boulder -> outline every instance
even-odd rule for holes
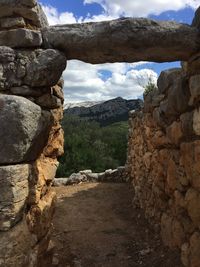
[[[28,186],[29,173],[30,165],[26,164],[16,165],[4,166],[0,167],[0,231],[4,231],[8,230],[23,218],[23,214],[25,207],[26,200],[28,196],[29,190]]]
[[[70,178],[55,178],[53,182],[53,186],[57,187],[61,186],[65,186],[68,185],[69,179]]]
[[[44,147],[47,142],[50,128],[52,124],[52,120],[50,112],[46,111],[42,111],[40,107],[28,100],[22,97],[17,96],[5,95],[0,95],[0,126],[0,137],[1,143],[0,164],[9,164],[18,163],[36,160],[39,155],[42,151]]]
[[[166,124],[170,124],[175,120],[183,113],[187,111],[188,107],[188,103],[190,98],[190,94],[189,87],[185,78],[179,76],[175,79],[173,84],[168,90],[168,98],[160,103],[160,112],[165,119]]]
[[[158,89],[160,94],[166,94],[168,90],[173,84],[175,80],[179,77],[180,77],[181,73],[182,73],[182,69],[180,68],[173,68],[168,70],[162,71],[157,81],[157,83]]]
[[[68,180],[68,184],[76,184],[78,183],[87,181],[87,176],[84,174],[76,173],[72,173],[74,174],[71,174]]]
[[[58,82],[63,71],[66,67],[66,57],[60,52],[56,50],[50,49],[46,49],[48,50],[41,50],[35,51],[29,59],[27,63],[26,70],[26,76],[24,80],[24,83],[33,87],[52,86],[56,84]]]

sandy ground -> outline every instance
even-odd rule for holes
[[[133,193],[131,188],[128,184],[98,183],[87,183],[65,187],[59,187],[55,189],[58,196],[58,200],[56,212],[54,219],[54,227],[53,240],[55,244],[55,253],[53,266],[60,267],[182,267],[179,261],[178,255],[176,251],[172,252],[163,246],[159,238],[159,235],[154,232],[144,218],[142,212],[138,209],[133,208],[132,203]]]

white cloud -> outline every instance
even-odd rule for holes
[[[147,68],[140,70],[133,69],[139,65],[147,64],[144,62],[134,63],[130,64],[126,63],[121,63],[93,65],[74,60],[75,61],[69,61],[67,68],[63,75],[65,82],[65,102],[72,101],[104,100],[120,96],[128,99],[138,97],[142,95],[144,90],[143,86],[147,83],[150,77],[156,82],[157,78],[157,74],[152,70]],[[47,16],[50,25],[61,24],[67,24],[94,21],[92,22],[115,19],[120,16],[136,16],[134,17],[146,16],[153,14],[157,15],[168,10],[179,10],[187,6],[194,8],[197,8],[199,4],[194,0],[176,0],[174,1],[166,0],[90,0],[85,0],[84,4],[99,3],[104,9],[104,13],[97,15],[88,14],[85,18],[81,17],[75,17],[74,13],[66,12],[59,13],[56,8],[49,6],[42,6]]]
[[[50,25],[69,24],[87,22],[96,22],[108,20],[112,20],[117,18],[117,16],[112,16],[105,13],[100,14],[98,15],[94,15],[88,14],[85,18],[81,17],[75,17],[75,15],[73,13],[69,12],[63,12],[59,13],[57,9],[54,7],[48,5],[42,5],[42,7],[47,17],[49,24]]]
[[[73,13],[67,12],[59,13],[55,7],[49,6],[43,6],[42,4],[42,7],[47,17],[48,21],[50,25],[63,24],[69,24],[76,23],[77,21]]]
[[[157,74],[153,71],[149,69],[144,69],[140,70],[132,69],[135,64],[119,63],[97,65],[93,65],[79,61],[74,60],[68,62],[68,67],[64,73],[65,87],[64,91],[65,93],[65,98],[66,102],[81,101],[81,100],[85,101],[92,100],[94,101],[105,100],[119,96],[129,99],[138,97],[142,95],[144,90],[143,86],[148,82],[150,77],[155,83],[157,79]],[[101,78],[101,71],[106,71],[110,72],[110,76],[105,79]]]
[[[121,16],[146,17],[150,15],[158,15],[163,12],[171,10],[176,11],[180,10],[188,6],[195,9],[199,6],[199,0],[177,0],[173,1],[167,0],[111,0],[84,0],[84,4],[88,4],[97,3],[101,5],[104,10],[101,14],[95,15],[88,14],[86,17],[75,17],[74,13],[68,12],[63,12],[59,13],[55,7],[44,5],[42,5],[44,11],[47,16],[50,25],[61,24],[66,24],[88,22],[93,22],[116,19]]]
[[[167,0],[116,0],[84,0],[84,4],[88,4],[97,3],[101,5],[108,16],[118,17],[121,16],[133,16],[135,17],[148,16],[151,14],[158,15],[165,11],[174,10],[172,11],[177,11],[186,7],[189,6],[195,9],[199,6],[199,0],[177,0],[173,1]]]

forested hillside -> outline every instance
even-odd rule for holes
[[[100,124],[94,121],[89,121],[81,120],[79,117],[71,115],[65,115],[63,121],[63,127],[65,134],[65,154],[60,159],[60,165],[57,173],[57,177],[64,177],[68,176],[74,172],[86,169],[91,169],[95,172],[100,172],[110,168],[115,168],[119,166],[124,165],[126,160],[127,141],[128,129],[128,121],[114,123],[105,127],[101,127]]]

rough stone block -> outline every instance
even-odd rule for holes
[[[200,98],[200,75],[195,75],[191,77],[189,83],[190,91],[191,95],[190,102],[189,100],[190,105],[194,105],[194,104],[199,102]]]
[[[42,111],[40,107],[25,98],[16,96],[0,95],[0,137],[1,143],[0,164],[6,164],[19,163],[27,161],[31,161],[35,160],[42,151],[47,142],[50,128],[52,124],[52,118],[50,112],[46,111]]]
[[[50,87],[48,91],[48,87],[54,86],[60,78],[61,75],[66,66],[66,57],[60,52],[56,50],[50,49],[45,50],[39,49],[31,51],[27,50],[14,50],[10,48],[4,46],[0,46],[0,59],[2,64],[0,66],[0,90],[9,90],[14,87],[24,87],[25,85],[30,87],[34,87],[34,90],[41,91],[41,87],[45,87],[44,92],[45,94],[45,88],[47,89],[46,93],[52,89]]]
[[[193,129],[195,134],[199,136],[200,134],[200,109],[198,108],[199,109],[195,109],[193,115]]]
[[[50,109],[54,109],[58,108],[62,106],[62,102],[61,99],[53,95],[49,94],[45,94],[43,95],[36,100],[36,102],[39,106]]]
[[[160,102],[163,100],[164,96],[164,94],[158,94],[158,90],[156,90],[152,92],[147,93],[149,94],[144,95],[144,112],[152,112],[154,108],[159,106]]]
[[[178,119],[181,114],[186,112],[188,109],[188,103],[190,98],[190,94],[189,87],[186,80],[182,77],[178,77],[174,82],[173,86],[171,86],[168,90],[168,96],[165,100],[160,103],[160,106],[158,110],[161,117],[162,117],[163,121],[163,123],[161,119],[158,120],[159,124],[164,124],[168,125],[172,123],[174,121]]]
[[[26,69],[27,74],[24,80],[24,83],[33,87],[51,86],[55,85],[60,78],[61,75],[66,66],[66,57],[60,52],[56,50],[50,49],[46,49],[48,50],[39,50],[35,52],[36,53],[32,55],[32,60],[29,59]]]
[[[30,165],[26,164],[22,165],[17,165],[0,167],[0,231],[8,230],[19,221],[22,219],[26,201],[29,192],[28,185],[29,173]]]
[[[167,136],[173,144],[177,145],[177,147],[180,143],[181,139],[183,136],[181,125],[181,123],[176,121],[174,122],[168,127],[167,128],[166,130]]]
[[[191,75],[195,75],[200,74],[200,53],[196,53],[198,54],[194,53],[196,54],[190,58],[187,65],[187,74],[191,76]]]
[[[182,72],[181,68],[173,68],[175,69],[171,69],[163,71],[162,71],[158,79],[157,83],[160,95],[161,94],[166,94],[168,90],[173,84],[177,77],[179,78]]]
[[[46,17],[40,5],[34,0],[23,0],[25,1],[19,0],[21,1],[13,0],[1,0],[0,5],[0,18],[16,16],[23,17],[26,21],[27,19],[28,23],[39,28],[42,28],[48,26],[47,18]]]
[[[191,112],[187,112],[182,114],[180,117],[181,125],[181,129],[183,133],[183,136],[188,138],[188,136],[193,136],[195,134],[193,128],[193,113],[194,113],[192,110]]]
[[[200,225],[200,193],[196,190],[192,188],[190,188],[187,192],[185,198],[186,205],[188,213],[192,221],[196,227],[199,227]]]
[[[199,140],[195,140],[197,141],[186,143],[182,143],[181,146],[180,155],[181,153],[180,163],[184,168],[187,178],[195,189],[200,190],[200,178],[199,180],[200,174],[200,142]]]
[[[26,29],[19,28],[21,29],[15,29],[4,31],[0,31],[0,46],[8,46],[12,48],[21,48],[40,47],[42,44],[42,37],[40,32]]]
[[[16,17],[14,18],[4,18],[0,19],[0,27],[3,28],[7,29],[12,28],[24,28],[26,25],[24,18],[20,17]]]

